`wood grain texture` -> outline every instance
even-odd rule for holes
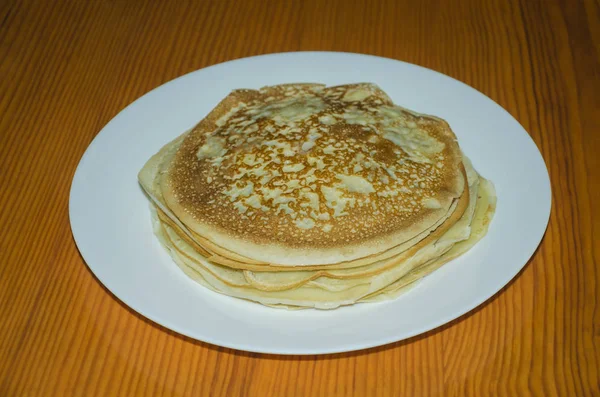
[[[0,358],[0,396],[165,396],[169,395],[318,396],[587,396],[600,395],[600,206],[600,3],[596,0],[534,0],[318,1],[149,1],[135,0],[63,1],[0,1],[0,203]],[[177,76],[215,63],[246,56],[292,50],[334,50],[375,54],[427,66],[470,84],[502,105],[528,130],[545,157],[553,184],[553,207],[549,227],[539,250],[518,277],[485,305],[446,326],[410,340],[360,352],[316,357],[274,356],[238,352],[187,339],[150,323],[121,304],[91,275],[75,247],[68,221],[68,194],[75,167],[90,141],[112,117],[143,93]]]

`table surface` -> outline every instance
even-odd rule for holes
[[[0,203],[0,265],[0,396],[216,395],[357,396],[373,395],[452,396],[578,396],[599,395],[600,371],[600,206],[600,5],[599,1],[503,0],[351,1],[347,0],[263,1],[152,1],[130,0],[94,1],[6,1],[0,1]],[[540,248],[515,280],[481,307],[445,326],[409,340],[359,352],[321,356],[274,356],[234,351],[185,338],[152,323],[124,306],[95,279],[76,250],[68,220],[69,187],[77,164],[88,144],[108,121],[139,96],[173,78],[205,66],[240,57],[293,50],[329,50],[368,53],[410,62],[440,71],[473,86],[507,109],[529,132],[546,159],[553,187],[553,207],[549,226]]]

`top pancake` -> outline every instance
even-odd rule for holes
[[[373,84],[357,84],[334,87],[312,84],[268,86],[259,90],[235,90],[228,96],[203,120],[186,135],[172,160],[163,166],[160,187],[165,203],[186,227],[223,248],[258,261],[282,265],[327,265],[377,254],[409,240],[447,215],[453,202],[462,195],[465,185],[460,151],[455,137],[445,121],[429,116],[419,115],[394,105],[385,93]]]

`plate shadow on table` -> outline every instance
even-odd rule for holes
[[[381,352],[397,348],[414,343],[442,332],[461,322],[465,321],[487,307],[498,299],[504,291],[510,288],[513,284],[531,265],[532,261],[536,258],[545,238],[545,235],[542,241],[524,267],[501,289],[490,298],[474,309],[443,325],[416,336],[399,341],[376,347],[348,352],[311,355],[286,355],[263,353],[248,352],[215,345],[194,339],[178,333],[156,323],[140,314],[128,306],[119,299],[109,290],[105,287],[90,269],[85,262],[79,251],[78,252],[81,261],[85,266],[86,270],[109,296],[123,308],[138,319],[151,326],[159,329],[173,337],[183,340],[188,343],[225,354],[260,359],[284,361],[296,361],[329,360],[362,356]]]

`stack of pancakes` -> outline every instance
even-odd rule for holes
[[[151,199],[155,233],[180,268],[195,281],[217,292],[271,306],[333,308],[343,305],[393,298],[419,279],[470,249],[486,232],[495,208],[495,193],[492,183],[479,176],[462,152],[448,124],[439,118],[418,114],[395,105],[378,86],[366,83],[329,87],[318,84],[290,84],[266,87],[259,90],[235,90],[218,104],[198,125],[166,145],[146,163],[139,175],[139,181]]]

